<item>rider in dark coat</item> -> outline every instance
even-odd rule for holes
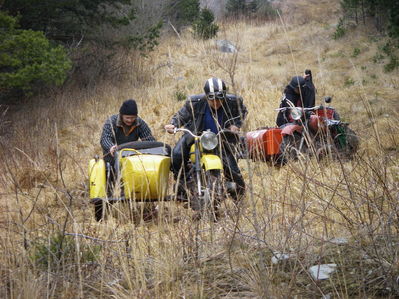
[[[169,133],[173,133],[174,128],[183,126],[197,135],[201,134],[204,130],[210,130],[216,133],[220,130],[227,129],[238,132],[247,114],[247,110],[243,103],[243,99],[235,95],[226,93],[226,85],[221,79],[215,78],[211,78],[206,81],[204,88],[205,93],[196,95],[190,96],[183,106],[173,117],[170,122],[165,128]],[[184,179],[187,172],[187,165],[189,158],[189,150],[194,141],[191,135],[185,133],[177,143],[172,152],[172,169],[174,174],[175,180],[178,180],[180,170],[183,164],[183,174],[179,183],[178,191],[184,194]],[[236,183],[237,187],[237,194],[233,197],[238,201],[245,191],[245,184],[236,160],[235,156],[230,150],[226,150],[223,154],[224,173],[226,178]]]
[[[296,107],[300,107],[307,108],[314,107],[315,103],[315,94],[316,90],[313,83],[312,78],[311,71],[306,69],[304,77],[300,76],[293,76],[290,82],[285,88],[283,96],[280,104],[280,108],[286,107],[290,107],[290,102]],[[290,110],[279,111],[276,122],[277,126],[281,126],[292,121],[290,118]]]

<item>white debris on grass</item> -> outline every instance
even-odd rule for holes
[[[309,269],[309,271],[312,276],[315,280],[322,280],[330,278],[330,274],[331,274],[336,271],[337,265],[338,264],[323,264],[319,265],[311,266]]]
[[[281,261],[289,259],[291,256],[290,254],[286,254],[277,252],[276,251],[271,259],[271,261],[273,264],[277,264]]]
[[[339,245],[348,244],[348,239],[343,237],[336,237],[338,238],[334,238],[328,241],[331,243]]]

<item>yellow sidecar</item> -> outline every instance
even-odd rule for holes
[[[152,201],[165,200],[168,195],[169,176],[171,160],[170,156],[171,150],[170,146],[161,142],[155,142],[145,141],[141,142],[137,141],[123,144],[119,146],[115,154],[115,161],[113,166],[109,163],[105,163],[103,159],[97,158],[90,160],[89,165],[90,200],[95,204],[95,213],[97,221],[102,219],[104,202],[112,202],[124,200],[145,201]],[[121,188],[121,192],[114,192],[119,184]]]

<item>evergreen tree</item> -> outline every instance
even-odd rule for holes
[[[373,23],[377,30],[381,32],[387,32],[392,37],[399,38],[399,1],[395,0],[378,0],[380,1],[372,0],[341,0],[341,6],[343,13],[344,19],[353,19],[357,25],[361,19],[363,23],[366,24],[368,19],[372,20]]]
[[[172,22],[179,31],[183,26],[191,25],[195,21],[196,21],[200,14],[200,4],[199,0],[172,0],[169,7],[168,11],[168,15],[172,20]]]
[[[215,37],[217,33],[219,28],[217,24],[214,24],[214,16],[212,12],[208,9],[202,9],[198,18],[193,24],[193,28],[195,36],[196,36],[203,39],[209,39]]]
[[[47,0],[3,0],[0,10],[19,18],[21,29],[41,32],[50,42],[67,47],[74,63],[74,74],[80,74],[79,82],[86,85],[94,81],[100,76],[113,76],[112,70],[120,70],[125,60],[116,63],[114,58],[119,49],[127,50],[135,49],[144,53],[153,49],[157,44],[162,23],[157,22],[145,28],[140,24],[134,24],[138,9],[134,0],[67,0],[63,1]]]
[[[25,30],[18,29],[18,24],[16,19],[0,11],[0,91],[4,95],[16,92],[21,92],[25,94],[32,93],[40,87],[45,86],[62,84],[66,78],[67,73],[71,67],[71,63],[66,54],[66,52],[62,46],[52,46],[41,31]]]

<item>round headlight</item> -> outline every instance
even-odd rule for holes
[[[212,150],[216,148],[218,144],[218,139],[216,134],[212,132],[208,131],[205,131],[200,138],[200,142],[202,146],[205,150]]]
[[[295,107],[293,109],[292,107],[290,114],[292,118],[292,119],[297,120],[299,120],[302,116],[302,109]]]

